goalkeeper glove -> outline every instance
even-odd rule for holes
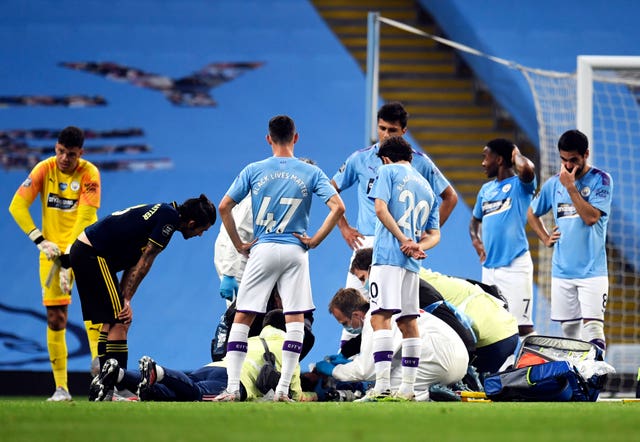
[[[59,259],[61,267],[59,273],[59,284],[61,289],[63,293],[67,294],[71,294],[73,279],[72,272],[70,267],[70,263],[69,254],[67,253],[60,256]]]
[[[54,259],[61,255],[61,252],[58,246],[54,243],[45,239],[40,230],[36,228],[29,233],[29,237],[36,245],[41,252],[43,252],[47,259],[50,260]]]
[[[59,284],[61,289],[63,293],[67,294],[71,294],[72,286],[73,281],[71,268],[65,268],[61,267],[59,274]]]
[[[238,289],[238,283],[236,279],[232,276],[227,275],[223,275],[220,285],[220,296],[225,299],[231,301],[236,297]]]

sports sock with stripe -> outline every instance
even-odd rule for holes
[[[127,340],[108,340],[106,346],[106,360],[113,358],[117,360],[119,367],[125,370],[127,369],[128,353],[128,344]]]
[[[381,392],[390,389],[390,378],[391,364],[393,353],[393,335],[392,330],[382,329],[373,332],[373,354],[375,370],[375,392]]]
[[[276,388],[276,393],[281,393],[288,394],[291,379],[299,361],[304,335],[304,322],[291,322],[286,324],[286,331],[285,340],[283,344],[282,359],[281,374],[280,379]]]
[[[227,348],[227,353],[225,358],[227,362],[227,372],[228,376],[227,387],[227,391],[234,392],[240,390],[240,375],[242,366],[247,354],[247,345],[248,335],[250,327],[240,323],[233,323],[229,333]]]
[[[410,394],[414,393],[414,386],[417,375],[418,368],[422,346],[422,340],[419,338],[405,338],[402,342],[402,382],[398,391],[401,394]]]

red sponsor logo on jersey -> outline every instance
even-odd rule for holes
[[[84,183],[84,192],[89,193],[93,193],[97,192],[99,187],[98,183],[94,182],[90,182],[88,183]]]

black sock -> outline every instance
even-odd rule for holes
[[[127,340],[109,340],[106,345],[106,360],[111,358],[116,359],[121,369],[126,370],[127,368],[128,353],[128,349]]]

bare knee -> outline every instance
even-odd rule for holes
[[[108,333],[108,340],[126,340],[129,327],[129,324],[120,323],[116,323],[110,325]]]
[[[65,329],[67,324],[67,305],[63,306],[47,306],[47,323],[49,328],[54,331],[59,331]]]
[[[398,327],[402,334],[403,338],[414,338],[420,336],[418,327],[417,322],[415,317],[405,317],[397,321]]]

